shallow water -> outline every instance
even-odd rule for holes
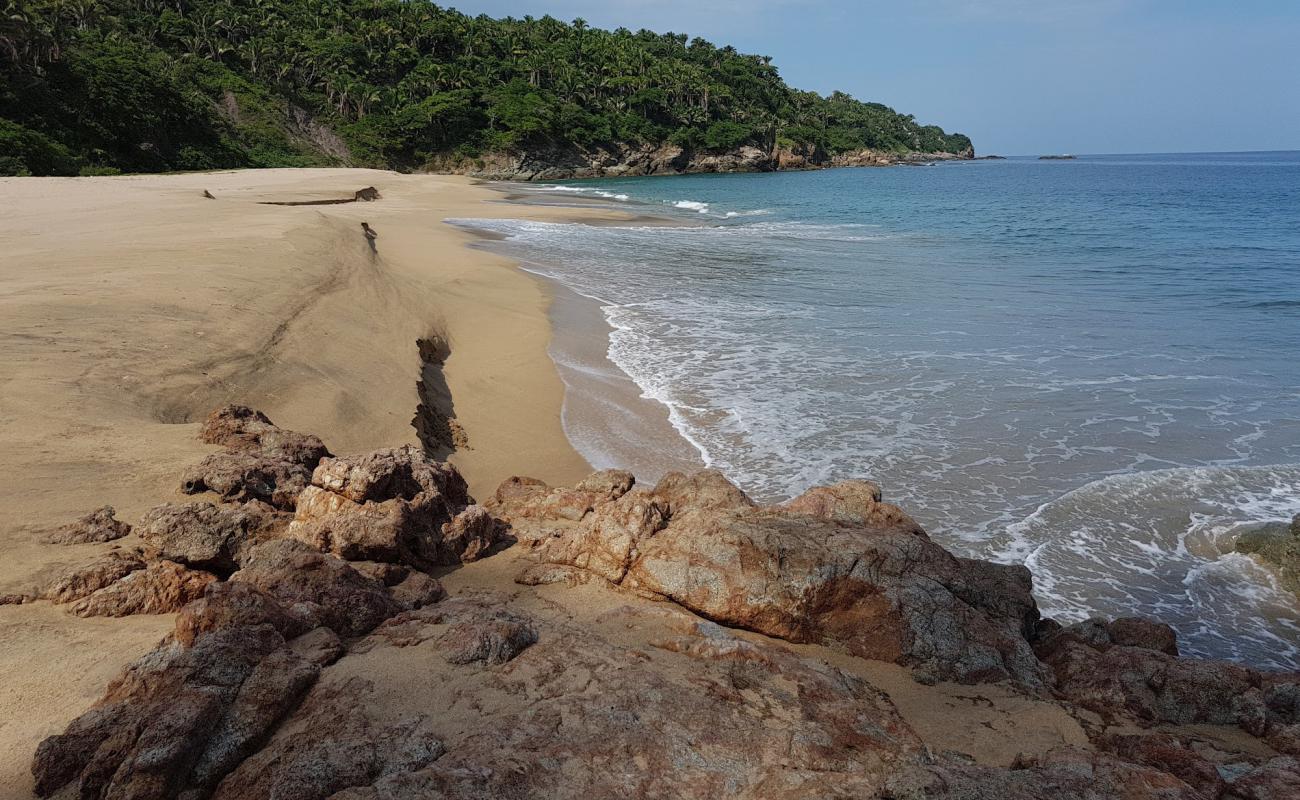
[[[495,245],[599,304],[612,327],[607,355],[652,398],[667,405],[672,423],[710,465],[721,469],[759,499],[779,500],[814,484],[860,475],[876,479],[940,541],[963,554],[1029,564],[1044,612],[1069,620],[1093,614],[1156,614],[1176,625],[1189,652],[1275,666],[1300,667],[1300,621],[1293,602],[1249,559],[1225,554],[1240,523],[1286,518],[1300,507],[1300,153],[1084,157],[1076,161],[1007,160],[908,168],[574,182],[547,191],[602,199],[630,210],[677,215],[680,227],[603,227],[478,219],[471,224],[509,237]],[[583,441],[581,425],[569,425],[579,450],[600,466],[647,451],[646,442]]]

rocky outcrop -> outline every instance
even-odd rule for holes
[[[71,523],[60,527],[48,539],[49,543],[70,545],[75,544],[98,543],[113,541],[127,536],[131,531],[130,525],[115,518],[115,509],[111,506],[105,505]]]
[[[643,595],[670,600],[709,619],[791,641],[833,644],[861,657],[891,661],[916,668],[925,678],[974,682],[1013,679],[1029,686],[1042,686],[1048,674],[1031,651],[1025,635],[1038,619],[1027,569],[956,558],[935,543],[899,508],[880,502],[878,487],[862,481],[816,489],[782,506],[760,508],[717,472],[669,474],[652,490],[631,489],[630,481],[594,476],[574,489],[551,489],[533,481],[511,480],[496,493],[491,509],[512,525],[511,534],[531,545],[538,561],[584,570],[609,583]],[[543,568],[520,576],[523,582],[540,582],[555,574]]]
[[[1264,673],[1235,664],[1177,657],[1173,632],[1165,626],[1145,621],[1119,620],[1108,624],[1099,620],[1091,620],[1043,634],[1035,644],[1036,655],[1053,670],[1056,691],[1071,702],[1108,718],[1131,715],[1145,721],[1181,724],[1203,723],[1238,726],[1257,736],[1263,736],[1271,729],[1300,722],[1300,674]]]
[[[567,489],[524,478],[507,480],[484,506],[473,504],[456,469],[403,448],[319,462],[290,527],[265,503],[162,505],[139,526],[145,548],[112,551],[47,584],[41,595],[88,615],[177,611],[173,633],[111,683],[101,700],[37,749],[32,768],[38,795],[147,800],[359,800],[588,797],[683,798],[861,797],[1026,800],[1282,800],[1300,789],[1300,677],[1180,657],[1173,629],[1147,619],[1090,620],[1066,627],[1038,618],[1026,570],[953,557],[868,480],[817,487],[781,505],[761,507],[717,473],[671,474],[647,490],[624,471],[601,471]],[[919,681],[1011,681],[999,690],[1083,722],[1070,746],[1038,748],[1003,769],[930,747],[870,677],[860,657],[905,663]],[[479,560],[514,540],[519,582],[549,589],[461,587],[453,597],[421,566]],[[230,447],[245,447],[271,424],[255,412],[237,409],[214,415],[204,434]],[[780,641],[827,644],[839,653],[789,646]],[[565,605],[553,594],[586,583]],[[1207,726],[1233,726],[1232,736],[1207,733]]]
[[[73,613],[81,617],[103,616],[118,617],[140,614],[159,614],[175,612],[202,595],[207,586],[216,580],[216,576],[204,571],[192,570],[171,561],[157,561],[142,569],[134,570],[91,594],[76,601],[70,608]]]
[[[74,602],[95,593],[135,571],[145,568],[145,559],[130,553],[111,552],[86,564],[74,567],[49,582],[41,591],[41,596],[57,604]]]
[[[314,472],[311,483],[297,499],[297,511],[286,535],[347,559],[408,564],[422,568],[474,560],[503,540],[496,522],[472,503],[462,477],[449,466],[429,460],[418,448],[408,446],[352,458],[325,458]]]
[[[250,550],[240,570],[231,576],[230,581],[245,583],[275,599],[281,604],[317,618],[324,625],[344,637],[364,634],[386,619],[401,611],[402,607],[381,583],[365,576],[353,569],[343,560],[293,540],[278,540],[256,546]]]
[[[186,791],[204,797],[213,784],[233,768],[315,680],[320,666],[293,652],[275,629],[265,625],[213,631],[188,648],[176,642],[164,645],[130,666],[92,709],[69,725],[64,733],[42,741],[32,766],[38,795],[47,796],[76,780],[81,797],[176,798]]]
[[[237,569],[243,554],[254,542],[260,531],[272,527],[276,521],[274,514],[254,505],[218,505],[210,503],[169,504],[157,507],[146,513],[137,531],[146,546],[158,557],[225,575]]]
[[[611,145],[584,150],[575,148],[549,149],[511,153],[493,153],[473,160],[446,156],[437,158],[426,167],[432,171],[457,173],[498,180],[539,181],[575,178],[617,177],[701,173],[763,172],[781,170],[798,170],[848,166],[888,166],[952,160],[968,160],[974,157],[973,149],[958,154],[881,151],[867,149],[831,155],[818,147],[778,148],[770,151],[747,145],[728,151],[689,150],[676,145],[624,145]]]
[[[1269,523],[1241,533],[1237,538],[1234,545],[1236,552],[1252,555],[1271,567],[1277,572],[1281,583],[1288,589],[1300,597],[1300,513],[1289,523]]]
[[[314,468],[329,452],[318,437],[285,430],[276,426],[263,414],[247,407],[230,405],[213,412],[204,423],[200,436],[203,441],[224,446],[225,452],[212,454],[195,467],[186,472],[182,479],[182,490],[190,494],[212,491],[229,501],[240,502],[259,500],[279,509],[293,510],[296,497],[308,483]]]

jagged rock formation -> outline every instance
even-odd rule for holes
[[[472,561],[500,541],[498,527],[471,503],[464,479],[450,466],[431,461],[417,448],[408,447],[379,451],[357,458],[325,458],[313,473],[312,482],[297,500],[297,512],[287,534],[326,552],[331,552],[348,559],[399,563],[425,567]]]
[[[1300,676],[1181,658],[1172,628],[1140,617],[1063,626],[1039,619],[1026,570],[952,557],[868,481],[818,487],[780,506],[759,507],[717,473],[673,474],[646,490],[624,471],[599,471],[570,489],[514,477],[482,506],[474,504],[455,468],[431,461],[413,447],[350,457],[320,459],[292,520],[261,502],[161,506],[141,526],[145,547],[108,553],[47,586],[44,597],[97,613],[149,613],[179,609],[172,634],[113,681],[100,701],[37,749],[32,768],[38,794],[107,798],[355,800],[594,797],[782,797],[1214,800],[1283,800],[1300,789]],[[911,666],[920,680],[999,681],[1077,716],[1090,741],[1019,758],[1007,769],[932,750],[885,693],[852,671],[778,641],[826,643],[855,658],[884,659]],[[480,559],[517,540],[501,558],[528,588],[465,588],[451,598],[427,568]],[[260,414],[220,414],[204,434],[236,449],[278,436]],[[575,621],[555,601],[519,593],[596,592],[608,607]],[[1207,734],[1206,725],[1230,731],[1243,742]]]
[[[879,502],[879,487],[862,481],[815,489],[783,506],[761,509],[715,471],[693,475],[669,474],[651,491],[633,490],[623,476],[604,485],[552,490],[542,485],[516,486],[496,498],[492,510],[511,523],[513,535],[530,543],[541,562],[577,568],[625,589],[673,601],[709,619],[796,642],[833,643],[856,655],[913,666],[930,678],[975,682],[1013,678],[1029,686],[1043,686],[1045,672],[1025,638],[1038,618],[1027,569],[956,558],[937,545],[900,508]],[[526,583],[552,580],[551,571],[523,575]]]
[[[285,430],[273,425],[265,415],[243,406],[230,405],[214,411],[205,422],[199,437],[205,442],[225,446],[225,452],[213,454],[183,476],[181,489],[190,494],[211,491],[230,501],[262,500],[277,509],[292,510],[297,496],[307,484],[317,464],[330,454],[318,437]]]
[[[126,537],[131,531],[131,526],[116,519],[113,506],[105,505],[71,523],[62,526],[49,537],[48,542],[56,544],[70,544],[102,543]]]

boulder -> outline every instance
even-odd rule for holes
[[[145,561],[137,555],[119,552],[111,552],[86,564],[75,567],[47,584],[41,591],[40,595],[56,604],[70,603],[86,597],[114,583],[129,574],[145,567]]]
[[[439,565],[452,565],[478,558],[502,541],[502,534],[494,519],[472,504],[464,481],[454,467],[428,459],[419,449],[408,446],[346,458],[325,458],[313,473],[312,483],[297,499],[297,511],[286,535],[347,559],[407,564],[423,569]]]
[[[146,513],[136,531],[146,545],[160,557],[227,576],[236,569],[244,552],[253,545],[260,532],[275,520],[253,505],[234,506],[200,502],[184,504],[169,503],[158,506]]]
[[[231,501],[241,502],[259,500],[281,510],[293,510],[297,496],[308,483],[313,470],[329,452],[318,437],[285,430],[274,425],[264,414],[243,406],[226,406],[212,413],[200,431],[202,441],[225,446],[225,452],[212,454],[197,466],[186,471],[182,480],[182,490],[190,494],[212,491]]]
[[[492,508],[540,562],[582,569],[626,590],[674,602],[708,619],[793,641],[829,643],[855,655],[910,665],[928,677],[973,682],[1013,679],[1031,687],[1042,687],[1049,674],[1035,657],[1025,637],[1038,618],[1028,569],[956,558],[935,543],[900,509],[880,502],[874,484],[852,482],[813,491],[783,506],[760,508],[718,472],[706,471],[690,475],[670,473],[651,491],[632,489],[612,499],[574,490],[543,489],[530,482],[514,480],[497,492]],[[535,571],[520,578],[537,583]],[[581,493],[581,503],[568,500]]]
[[[157,561],[142,569],[134,569],[121,578],[78,600],[71,607],[71,612],[80,617],[104,616],[119,617],[137,614],[159,614],[176,612],[188,603],[202,596],[208,585],[217,580],[216,576],[204,571],[192,570],[171,561]]]
[[[364,634],[386,619],[403,610],[401,604],[393,598],[383,584],[359,573],[339,558],[320,552],[301,542],[290,540],[276,540],[255,546],[247,554],[240,570],[231,575],[230,582],[245,583],[276,599],[282,606],[293,607],[300,604],[316,613],[322,622],[343,638]]]
[[[59,528],[47,540],[54,544],[77,544],[109,542],[127,536],[131,531],[130,525],[115,518],[115,508],[106,504],[73,522]]]
[[[242,627],[270,626],[286,639],[292,639],[320,625],[313,608],[300,605],[285,606],[271,595],[248,583],[233,581],[211,583],[207,586],[203,596],[186,605],[176,617],[174,639],[185,646],[193,646],[200,638],[213,632]]]
[[[314,468],[319,461],[331,454],[317,436],[282,429],[272,423],[264,414],[244,406],[229,405],[212,412],[203,425],[199,437],[204,442],[223,446],[231,451],[249,452]]]
[[[440,582],[425,573],[413,571],[406,578],[391,588],[392,597],[405,609],[409,610],[421,608],[436,602],[445,597],[446,593]]]
[[[263,501],[278,509],[294,510],[297,496],[308,484],[312,469],[305,465],[244,452],[212,453],[199,464],[185,471],[182,477],[182,491],[188,495],[211,491],[232,502]]]
[[[475,561],[486,555],[505,540],[500,524],[483,506],[470,505],[441,527],[442,540],[439,547],[439,563],[467,563]]]
[[[1266,674],[1237,664],[1178,657],[1168,651],[1175,649],[1172,634],[1157,623],[1125,621],[1123,626],[1094,619],[1052,632],[1035,642],[1036,655],[1053,670],[1056,691],[1069,701],[1111,719],[1129,714],[1141,720],[1179,724],[1203,723],[1238,726],[1259,737],[1273,725],[1288,725],[1300,720],[1300,674]],[[1140,646],[1127,646],[1119,641],[1138,641]]]
[[[1283,522],[1267,523],[1242,533],[1237,537],[1234,547],[1237,552],[1251,555],[1273,568],[1277,572],[1280,582],[1293,593],[1300,595],[1300,514],[1296,514],[1289,524]]]
[[[166,643],[128,667],[95,706],[68,725],[64,733],[44,739],[38,748],[32,766],[37,795],[46,798],[75,780],[81,797],[175,798],[188,791],[195,797],[207,795],[214,777],[226,772],[245,756],[314,681],[320,669],[287,649],[283,638],[268,625],[218,630],[187,648],[176,642]]]

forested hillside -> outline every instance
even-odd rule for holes
[[[590,29],[582,20],[476,18],[418,0],[6,0],[0,30],[0,174],[62,174],[338,164],[417,168],[479,159],[487,154],[671,143],[691,152],[723,152],[747,145],[770,152],[782,147],[832,154],[869,148],[895,152],[959,153],[970,149],[969,138],[917,123],[910,116],[836,92],[828,97],[787,87],[768,57],[748,55],[682,34]]]

